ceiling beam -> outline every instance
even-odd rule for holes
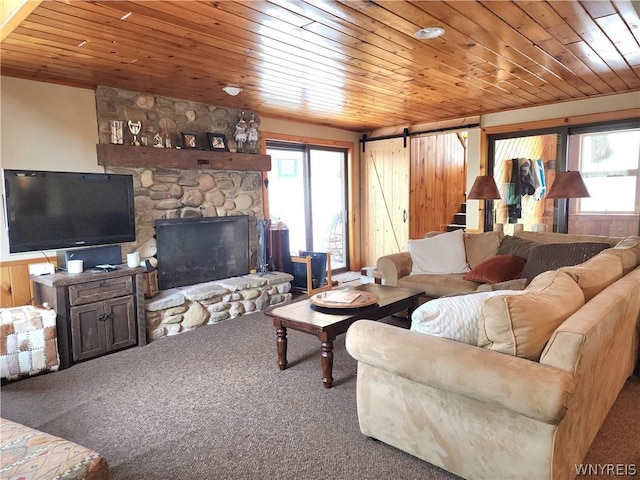
[[[0,42],[4,41],[10,33],[12,33],[42,2],[42,0],[3,0],[0,12]]]

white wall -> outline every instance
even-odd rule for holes
[[[325,139],[354,143],[354,149],[357,153],[359,149],[359,141],[361,138],[361,134],[354,132],[328,127],[307,125],[286,120],[261,117],[260,130],[263,132],[287,134],[294,136],[300,136]]]
[[[468,131],[467,151],[466,184],[466,193],[469,192],[477,176],[480,175],[480,148],[481,128],[473,128]],[[483,228],[483,223],[478,211],[480,204],[480,200],[467,200],[466,204],[466,224],[469,229],[474,230],[479,230]]]
[[[0,117],[0,167],[8,169],[27,169],[88,172],[103,172],[102,168],[98,166],[95,146],[98,140],[97,123],[94,92],[89,90],[5,77],[0,77],[1,108]],[[4,207],[0,214],[3,227],[0,237],[1,246],[0,257],[1,261],[33,257],[34,253],[26,254],[9,254],[8,238],[5,226]]]
[[[0,158],[2,168],[25,168],[46,170],[100,172],[104,170],[97,165],[95,145],[98,141],[95,95],[93,90],[83,89],[5,77],[0,78],[0,90],[2,105],[0,120],[0,137],[1,141]]]
[[[635,92],[598,97],[589,99],[563,102],[551,105],[527,108],[492,114],[482,115],[480,122],[482,128],[553,119],[607,112],[640,108],[640,93]]]

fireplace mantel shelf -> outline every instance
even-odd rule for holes
[[[208,151],[191,149],[172,149],[125,145],[96,144],[98,164],[104,166],[177,168],[182,169],[202,169],[248,171],[271,171],[271,155]]]

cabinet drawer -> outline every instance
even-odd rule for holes
[[[69,286],[69,301],[71,306],[79,305],[83,304],[131,294],[133,293],[133,276],[127,276],[101,280],[90,282]]]

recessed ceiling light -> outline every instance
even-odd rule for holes
[[[426,27],[419,30],[414,33],[414,37],[418,39],[432,39],[437,38],[441,36],[445,33],[444,29],[440,27]]]
[[[228,95],[233,96],[237,96],[243,89],[239,87],[235,86],[228,85],[222,88]]]
[[[129,12],[125,14],[121,17],[120,16],[120,20],[124,20],[133,14],[131,13],[133,12]]]
[[[82,47],[88,42],[85,40],[81,41],[77,46],[78,47]]]

